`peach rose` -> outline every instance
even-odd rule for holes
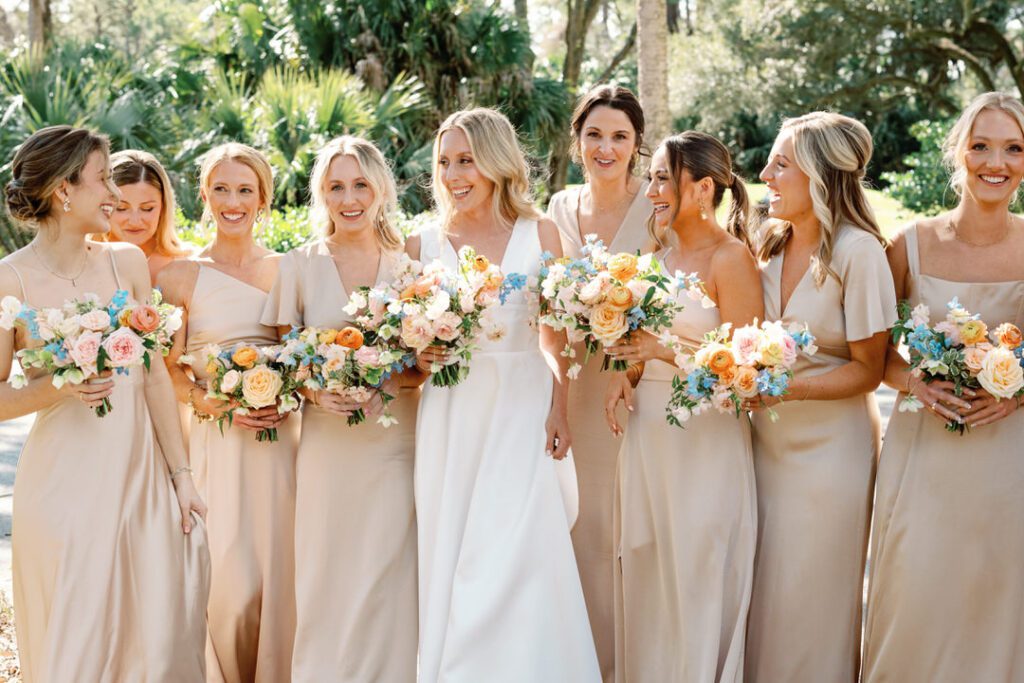
[[[1024,341],[1021,330],[1016,325],[1007,322],[1000,325],[995,329],[994,334],[999,345],[1010,349],[1014,349],[1021,345]]]
[[[612,277],[621,282],[627,282],[635,277],[638,271],[638,262],[637,258],[634,254],[626,253],[620,253],[613,256],[608,263],[608,272]]]
[[[360,348],[364,342],[363,334],[356,328],[350,326],[341,330],[338,334],[335,342],[344,347],[355,350]]]
[[[444,341],[453,341],[459,337],[461,333],[460,325],[462,320],[455,313],[446,311],[439,316],[434,322],[435,333],[436,337]]]
[[[109,327],[111,323],[111,319],[106,310],[99,309],[90,311],[79,316],[79,322],[82,327],[91,331],[102,331]]]
[[[430,322],[425,318],[421,316],[409,316],[402,319],[401,341],[408,347],[418,351],[421,351],[431,344],[435,337],[434,330]]]
[[[131,328],[143,334],[149,333],[158,329],[160,324],[160,316],[156,309],[152,306],[143,304],[133,308],[129,320],[129,324]]]
[[[1001,347],[995,347],[985,357],[978,378],[980,385],[995,397],[1000,398],[1011,398],[1024,387],[1024,372],[1019,361],[1011,350]]]
[[[982,320],[969,320],[959,326],[960,338],[961,342],[967,346],[975,345],[987,339],[987,326]]]
[[[977,375],[981,370],[984,359],[988,353],[985,349],[978,347],[969,347],[964,350],[964,360],[966,367],[970,370],[972,374]]]
[[[632,306],[633,296],[629,288],[622,286],[614,286],[608,292],[606,296],[606,301],[611,305],[621,310],[627,310]]]
[[[231,358],[232,362],[237,365],[244,368],[250,368],[255,364],[259,357],[259,353],[254,347],[248,346],[243,346],[234,351]]]
[[[243,372],[241,380],[242,384],[242,394],[247,403],[254,408],[261,408],[276,404],[279,391],[283,385],[283,381],[279,373],[265,365],[259,365]]]
[[[750,398],[758,394],[757,380],[758,374],[757,370],[751,366],[739,366],[737,369],[731,385],[737,394],[743,398]]]
[[[108,357],[111,367],[128,367],[138,364],[146,353],[146,349],[141,338],[135,332],[128,328],[119,328],[107,337],[102,345]]]
[[[594,337],[607,347],[625,335],[628,330],[627,320],[622,310],[607,303],[602,303],[592,309],[590,316],[591,331]]]

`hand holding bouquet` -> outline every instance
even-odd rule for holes
[[[792,368],[800,352],[810,355],[816,352],[815,340],[806,327],[787,331],[780,322],[764,322],[737,328],[730,336],[731,325],[727,323],[708,333],[695,353],[687,355],[677,348],[677,359],[681,360],[680,366],[687,374],[685,378],[673,377],[671,398],[666,408],[668,423],[678,426],[711,406],[720,412],[733,412],[739,417],[745,400],[762,394],[778,397],[786,394],[793,375]],[[769,415],[774,422],[778,416],[769,408]]]

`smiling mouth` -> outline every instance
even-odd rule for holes
[[[106,204],[102,204],[100,207],[101,210],[107,218],[111,217],[115,209],[114,205]]]
[[[219,215],[226,221],[231,223],[235,223],[239,222],[245,218],[246,214],[243,212],[236,213],[232,212],[223,212]]]
[[[655,215],[657,215],[667,211],[671,206],[667,203],[654,203],[653,208]]]
[[[978,176],[982,181],[989,185],[998,186],[1005,184],[1009,180],[1008,176],[983,174]]]
[[[343,218],[351,219],[358,218],[364,214],[364,210],[358,210],[354,211],[342,211],[341,214]]]
[[[457,190],[453,189],[452,191],[452,196],[456,199],[461,199],[466,197],[472,189],[472,186],[467,188],[461,188]]]
[[[611,167],[615,162],[614,158],[610,160],[598,158],[594,158],[595,163],[597,163],[599,167],[606,168]]]

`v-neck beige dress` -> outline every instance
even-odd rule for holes
[[[621,683],[742,683],[745,635],[751,592],[757,527],[754,472],[749,419],[711,409],[687,421],[684,429],[666,423],[666,410],[677,369],[659,360],[647,363],[635,394],[635,410],[629,415],[618,465],[617,538],[620,556],[616,573],[616,682]],[[690,349],[697,349],[706,333],[722,324],[718,310],[686,300],[671,329]]]
[[[946,431],[942,422],[923,410],[916,413],[896,411],[890,419],[878,471],[868,604],[865,625],[863,681],[874,683],[915,683],[1004,682],[1024,680],[1024,630],[1021,626],[1024,592],[1024,410],[1018,410],[998,422],[970,430],[962,436]],[[1024,281],[980,283],[955,282],[923,274],[915,226],[905,233],[910,275],[909,301],[929,305],[934,325],[945,318],[946,304],[954,298],[993,327],[1008,321],[1024,329]]]
[[[418,389],[405,388],[389,406],[398,423],[386,429],[370,417],[362,424],[349,427],[345,419],[305,402],[297,464],[297,500],[295,520],[296,589],[298,621],[291,679],[296,683],[402,683],[416,680],[417,614],[417,555],[413,476]],[[349,301],[337,268],[323,240],[293,250],[281,260],[279,275],[262,314],[264,324],[340,328],[349,322],[343,309]],[[376,282],[391,279],[398,254],[382,254]]]
[[[66,397],[38,412],[19,459],[13,499],[12,564],[17,636],[22,682],[33,683],[202,681],[204,673],[205,607],[209,581],[209,561],[203,524],[197,521],[188,535],[182,532],[180,511],[166,464],[159,450],[146,399],[144,369],[135,367],[126,374],[113,375],[112,412],[101,419],[77,398]],[[35,307],[58,307],[64,302],[43,291],[25,291],[22,283],[22,300]],[[39,345],[19,331],[16,337],[17,348]],[[114,287],[99,296],[109,301]]]
[[[857,680],[860,648],[862,592],[875,467],[880,444],[880,420],[873,392],[841,400],[784,402],[774,407],[779,419],[773,423],[764,410],[755,414],[753,436],[758,505],[759,536],[749,622],[746,664],[747,680],[758,683],[810,682],[851,683]],[[783,255],[775,256],[762,267],[766,319],[780,319],[785,323],[807,323],[817,339],[818,353],[810,357],[801,355],[794,370],[798,377],[822,374],[850,362],[849,342],[863,340],[889,329],[896,319],[896,300],[892,276],[881,244],[871,234],[849,225],[842,227],[835,242],[831,267],[840,279],[829,276],[822,287],[816,287],[810,267],[795,288],[784,310],[780,301]]]
[[[190,459],[200,493],[208,506],[208,521],[212,566],[212,582],[208,610],[207,681],[219,683],[275,683],[288,680],[295,624],[293,540],[295,493],[295,463],[299,426],[298,415],[291,415],[280,425],[278,442],[256,442],[255,432],[224,423],[223,435],[215,422],[198,423],[193,417],[189,431]],[[186,351],[200,360],[192,367],[198,381],[208,378],[201,358],[203,347],[214,342],[227,349],[236,344],[269,345],[278,342],[277,330],[258,321],[268,294],[211,266],[201,264],[189,307]]]
[[[579,493],[579,514],[571,535],[603,678],[607,682],[613,679],[615,665],[614,589],[613,506],[617,454],[622,443],[611,434],[605,419],[604,400],[609,374],[601,371],[602,354],[597,353],[584,365],[577,379],[570,384],[569,416]],[[558,227],[564,256],[579,258],[584,243],[579,224],[579,205],[582,186],[561,191],[552,197],[547,212]],[[648,241],[646,222],[652,211],[652,204],[645,194],[645,183],[636,194],[608,249],[612,252],[635,252],[642,249]],[[619,411],[619,424],[625,424],[625,409]],[[582,359],[583,347],[576,350]]]

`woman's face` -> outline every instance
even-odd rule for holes
[[[768,186],[769,216],[794,223],[798,223],[814,216],[810,187],[810,179],[796,164],[791,131],[783,131],[775,141],[767,163],[759,177]]]
[[[703,195],[707,194],[707,186],[713,188],[710,179],[705,179],[700,182],[694,180],[689,170],[684,168],[677,183],[673,181],[666,148],[663,144],[655,152],[651,159],[650,180],[646,195],[653,203],[655,224],[661,229],[673,224],[681,225],[696,219],[700,216]],[[702,205],[706,214],[710,215],[712,209],[709,200],[705,199]]]
[[[628,174],[630,162],[637,150],[637,137],[636,132],[628,116],[623,111],[606,106],[598,106],[593,108],[584,120],[579,139],[581,159],[589,179],[597,179],[609,181],[621,180]]]
[[[481,173],[475,162],[467,137],[461,129],[455,128],[442,134],[439,145],[438,165],[441,182],[450,194],[455,210],[461,213],[472,212],[490,206],[495,184]]]
[[[965,181],[965,190],[976,201],[984,203],[1009,204],[1024,177],[1024,133],[1015,119],[1003,110],[982,110],[975,120],[964,157]]]
[[[245,164],[230,159],[226,159],[216,164],[210,173],[207,186],[201,194],[215,220],[218,232],[231,236],[239,236],[251,233],[261,202],[258,178],[254,170]]]
[[[142,247],[155,240],[163,205],[163,198],[160,190],[146,182],[141,181],[134,183],[118,186],[121,197],[111,218],[111,234],[116,240],[130,243]]]
[[[370,182],[364,177],[362,169],[356,158],[350,155],[339,155],[332,160],[325,175],[323,189],[326,205],[335,233],[350,234],[373,229],[374,217],[370,214],[376,195]]]
[[[84,233],[107,233],[110,229],[110,220],[118,201],[118,188],[110,181],[109,156],[99,149],[89,154],[86,162],[79,175],[78,184],[66,183],[64,187],[70,210],[66,213],[63,208],[64,198],[58,193],[55,203],[54,210],[58,216],[63,216],[81,226]]]

